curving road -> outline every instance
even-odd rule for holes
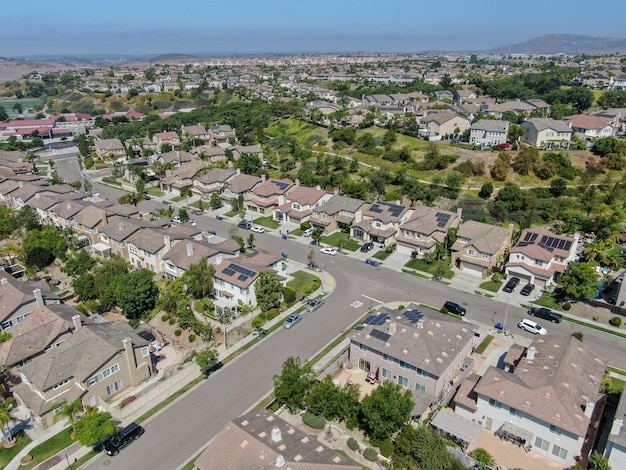
[[[197,453],[229,420],[243,413],[272,388],[272,376],[279,373],[283,362],[289,355],[309,359],[365,314],[371,299],[382,302],[400,301],[413,301],[439,308],[445,300],[450,299],[467,306],[467,319],[491,325],[496,321],[503,322],[507,305],[494,300],[457,291],[445,285],[383,268],[370,266],[341,254],[333,257],[320,254],[314,246],[317,261],[324,261],[324,270],[332,275],[337,288],[320,309],[304,316],[303,320],[291,330],[281,329],[263,340],[247,353],[241,356],[161,412],[145,424],[146,435],[116,457],[101,455],[88,464],[88,468],[114,468],[123,470],[141,468],[175,469]],[[567,322],[556,325],[545,325],[551,334],[570,334],[575,331],[584,331],[584,341],[609,358],[609,364],[626,370],[626,341],[618,337]],[[285,240],[270,234],[255,234],[257,246],[271,250],[285,251],[289,258],[306,264],[308,254],[312,247],[299,241]],[[226,236],[231,225],[208,216],[195,217],[199,227],[205,230],[216,230],[219,235]],[[530,336],[515,326],[520,319],[526,317],[524,309],[509,306],[506,325],[514,334]],[[142,202],[142,212],[161,205],[157,200]],[[118,197],[108,192],[117,190],[100,186],[98,190],[109,197]],[[364,302],[360,308],[353,308],[350,304],[356,300]],[[330,280],[329,275],[326,280],[327,287]]]

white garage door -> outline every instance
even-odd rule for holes
[[[479,278],[483,278],[482,277],[484,273],[484,268],[480,266],[468,263],[463,263],[463,274],[470,276]]]

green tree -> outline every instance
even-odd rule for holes
[[[262,166],[261,158],[258,155],[249,153],[243,153],[235,163],[235,168],[240,169],[242,173],[253,175],[259,172]]]
[[[213,283],[215,272],[215,267],[211,264],[205,258],[194,264],[190,265],[181,278],[183,284],[188,286],[188,292],[196,299],[201,299],[213,294]]]
[[[563,194],[567,188],[567,182],[565,179],[561,178],[555,178],[551,183],[550,187],[550,191],[551,195],[555,197],[559,197],[563,195]]]
[[[15,406],[15,400],[11,397],[6,397],[0,404],[0,426],[2,429],[5,436],[5,441],[8,443],[12,441],[11,429],[9,425],[13,418],[11,414]]]
[[[223,206],[222,205],[222,199],[219,193],[217,192],[213,192],[210,198],[209,205],[212,210],[218,209]]]
[[[138,269],[124,275],[122,279],[117,283],[116,297],[118,305],[126,317],[132,319],[139,319],[155,307],[158,294],[158,290],[153,280],[154,273],[146,269]]]
[[[189,221],[189,216],[187,211],[184,207],[180,207],[178,211],[178,216],[182,222],[186,222]]]
[[[585,262],[571,262],[568,266],[565,272],[559,278],[559,288],[567,295],[580,299],[589,298],[596,290],[597,275],[593,267],[589,264]]]
[[[390,381],[385,381],[369,395],[364,398],[362,402],[361,413],[361,420],[363,429],[371,438],[382,440],[389,438],[409,420],[411,412],[415,405],[410,390],[406,389],[401,386]]]
[[[55,419],[59,419],[65,417],[71,425],[74,433],[76,430],[75,425],[76,419],[80,413],[82,413],[84,409],[82,401],[80,398],[78,398],[71,402],[64,402],[59,411],[56,412]]]
[[[335,420],[344,421],[350,416],[358,405],[360,396],[360,387],[355,384],[347,384],[342,387],[335,385],[331,376],[326,376],[323,380],[315,382],[312,384],[305,397],[305,405],[308,411],[319,416],[323,416],[329,421]]]
[[[95,287],[95,280],[94,275],[86,273],[75,278],[72,282],[72,286],[75,294],[83,301],[95,299],[98,297],[98,294]]]
[[[110,413],[100,412],[94,409],[87,412],[75,425],[75,438],[84,446],[89,447],[96,443],[101,442],[109,436],[115,433],[117,429]]]
[[[50,265],[54,261],[55,257],[51,251],[47,247],[39,246],[35,246],[25,252],[25,261],[28,266],[40,270]]]
[[[416,428],[409,424],[406,424],[396,438],[392,464],[392,468],[415,468],[433,470],[448,470],[452,468],[452,458],[447,450],[445,441],[437,431],[429,427],[423,426]]]
[[[262,271],[259,275],[255,283],[255,293],[258,307],[263,311],[267,310],[278,305],[279,305],[282,295],[282,288],[278,274],[268,271]]]
[[[490,453],[486,449],[482,448],[478,448],[474,450],[468,455],[478,462],[484,467],[491,466],[495,465],[495,461]]]
[[[489,199],[491,196],[493,192],[494,188],[492,183],[491,182],[487,182],[482,185],[482,186],[479,193],[479,197],[482,199]]]
[[[295,412],[304,408],[306,395],[313,383],[314,374],[312,365],[307,362],[302,363],[299,357],[289,357],[283,364],[281,374],[273,376],[274,388],[274,395],[276,399],[280,404],[284,404],[290,411]]]
[[[608,459],[600,454],[596,451],[594,451],[590,458],[587,466],[587,470],[611,470],[611,466],[609,464]]]
[[[208,366],[216,362],[219,356],[217,352],[213,349],[204,349],[204,350],[196,354],[195,359],[199,367],[201,372],[204,372]]]
[[[8,113],[7,113],[6,109],[2,106],[0,106],[0,121],[8,121],[9,119]]]
[[[253,248],[254,246],[255,238],[253,233],[248,234],[247,243],[248,248]]]
[[[125,194],[118,198],[118,203],[121,204],[127,204],[135,206],[142,200],[143,200],[143,195],[137,191],[133,191]]]
[[[81,276],[89,272],[96,264],[96,262],[86,251],[82,250],[69,256],[61,270],[71,276]]]

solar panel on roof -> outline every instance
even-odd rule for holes
[[[241,274],[238,276],[238,280],[242,281],[246,281],[248,278],[249,277],[243,274]]]
[[[423,318],[423,313],[418,310],[408,310],[403,313],[403,315],[412,323],[416,323],[421,319]]]
[[[572,241],[568,241],[570,240],[566,241],[565,245],[563,249],[569,251],[571,247],[572,243]]]
[[[376,329],[373,329],[369,336],[371,336],[382,341],[386,343],[392,335],[389,334]]]
[[[363,324],[371,324],[370,321],[376,317],[372,315],[370,316],[363,321]]]
[[[226,275],[231,276],[235,274],[235,271],[231,269],[227,268],[222,272]]]
[[[563,249],[563,248],[565,245],[567,241],[568,240],[562,239],[561,239],[558,244],[558,249]]]

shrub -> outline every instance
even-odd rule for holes
[[[584,338],[584,336],[583,332],[579,331],[572,333],[572,336],[576,338],[580,341],[582,342]]]
[[[174,332],[175,336],[180,337],[182,333],[182,330],[180,329],[176,329]]]
[[[621,326],[622,322],[622,320],[620,317],[616,316],[613,316],[609,321],[610,324],[617,327]]]
[[[356,429],[359,424],[358,412],[353,412],[351,416],[346,420],[346,427],[348,430],[352,430]]]
[[[192,334],[190,334],[188,338],[188,341],[191,343],[195,342],[196,338],[196,335]]]
[[[403,305],[399,305],[398,307],[398,311],[401,311],[405,309],[405,306]]]
[[[162,315],[161,319],[163,322],[167,322],[170,318],[168,314],[167,313]]]
[[[378,445],[380,452],[380,454],[384,456],[385,457],[390,457],[393,453],[394,449],[394,445],[390,439],[387,439],[383,441]]]
[[[306,230],[312,227],[310,222],[304,222],[300,224],[300,229],[302,230]]]
[[[356,451],[360,448],[360,446],[357,440],[351,437],[350,437],[347,442],[347,445],[351,450]]]
[[[252,328],[256,328],[255,329],[260,327],[266,323],[266,321],[264,317],[262,319],[260,315],[259,315],[252,320],[251,324]]]
[[[174,325],[176,323],[176,319],[174,318],[169,318],[168,322],[170,326],[171,325]]]
[[[448,309],[446,307],[442,307],[440,310],[440,312],[444,314],[448,314]]]
[[[277,317],[280,312],[279,311],[276,307],[265,312],[265,316],[268,321],[269,321]]]
[[[309,426],[314,429],[324,429],[326,422],[325,418],[321,416],[318,416],[308,412],[307,412],[302,415],[303,422]]]
[[[373,448],[369,447],[364,450],[363,455],[364,458],[369,461],[374,462],[378,460],[378,452]]]
[[[599,319],[599,315],[595,315],[592,317],[593,321],[598,321]]]
[[[293,305],[295,303],[296,299],[296,291],[292,288],[286,285],[283,289],[283,296],[285,303],[289,306]]]
[[[307,296],[311,294],[317,290],[321,285],[321,280],[318,277],[311,281],[311,282],[302,288],[302,291],[303,295]]]
[[[395,244],[391,244],[385,248],[385,252],[388,253],[392,253],[394,252],[396,248],[396,244],[394,243]]]
[[[134,329],[138,327],[139,325],[139,321],[136,319],[129,319],[128,322],[129,326],[130,326]]]
[[[564,303],[562,307],[564,311],[569,311],[571,308],[571,303],[567,302],[565,303]]]

